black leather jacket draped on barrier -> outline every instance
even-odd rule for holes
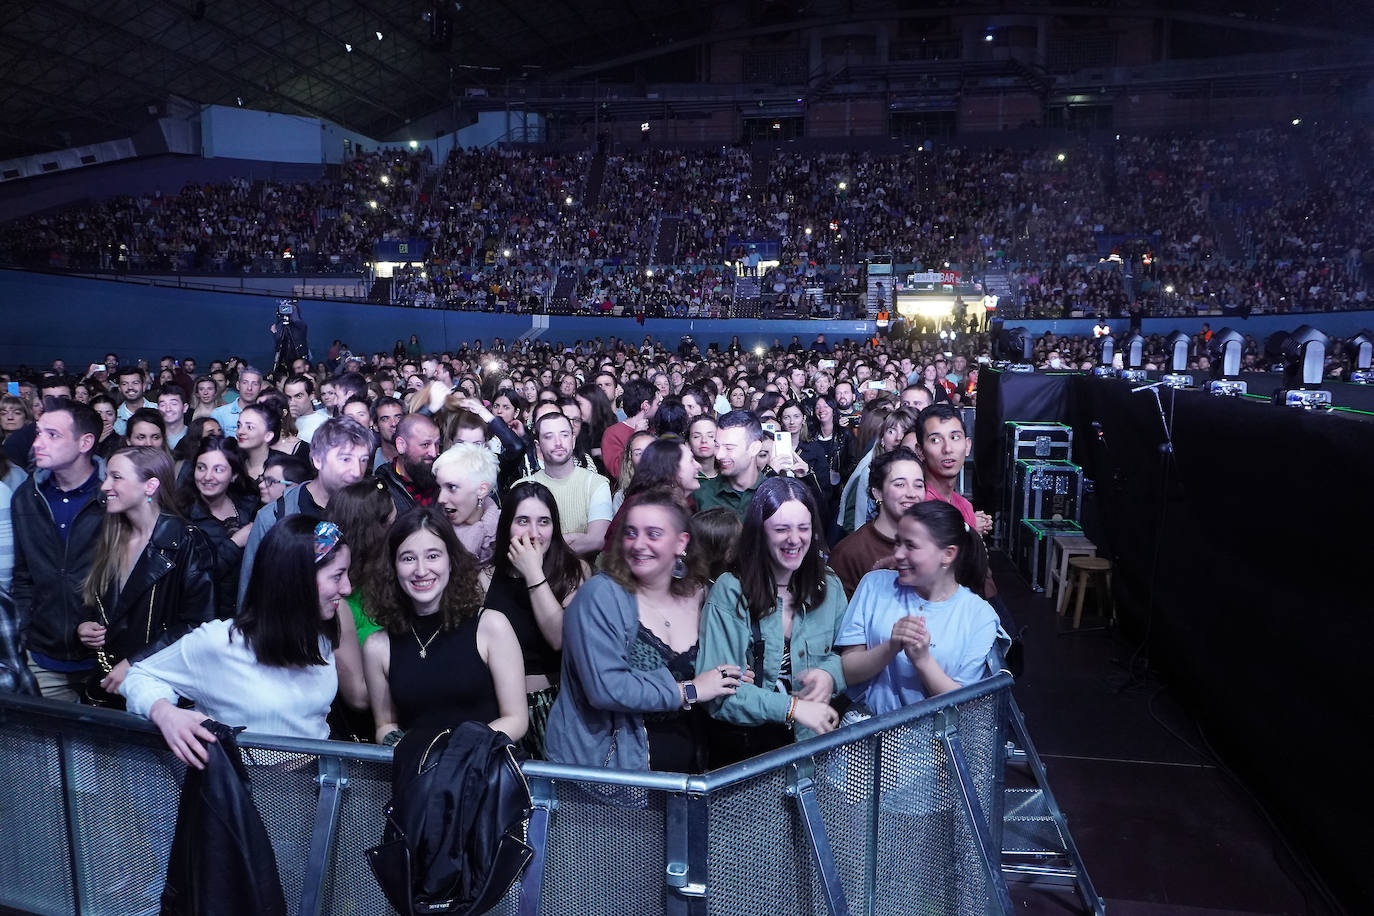
[[[231,728],[207,719],[204,724],[216,737],[216,742],[206,744],[209,758],[204,769],[187,768],[180,798],[176,831],[170,855],[162,903],[162,916],[239,916],[250,913],[256,916],[286,916],[287,911],[274,851],[262,819],[250,793],[248,775]]]

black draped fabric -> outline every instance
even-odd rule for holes
[[[1254,792],[1352,910],[1374,910],[1360,845],[1346,842],[1374,810],[1363,787],[1368,710],[1363,653],[1369,608],[1368,547],[1361,531],[1374,516],[1374,488],[1369,485],[1369,457],[1374,454],[1374,424],[1359,415],[1306,411],[1186,390],[1136,391],[1127,382],[1079,376],[1055,381],[1069,387],[1062,416],[1036,416],[1070,423],[1075,429],[1074,457],[1095,485],[1097,511],[1088,532],[1115,564],[1125,633],[1197,717],[1212,746]],[[1044,403],[1050,381],[1040,376],[991,374],[1002,416],[1019,420],[1009,405]],[[980,467],[985,452],[1000,449],[996,435],[978,440]]]

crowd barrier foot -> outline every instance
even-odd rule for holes
[[[1035,784],[1030,787],[1004,787],[1001,872],[1008,885],[1070,887],[1076,891],[1083,912],[1104,916],[1105,907],[1094,886],[1071,834],[1067,821],[1049,785],[1045,767],[1031,740],[1018,704],[1012,696],[1006,706],[1010,736],[1006,748],[1006,761],[1010,768],[1022,770]]]

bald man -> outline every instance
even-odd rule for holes
[[[438,494],[438,485],[433,473],[432,467],[438,453],[440,434],[438,427],[427,415],[411,413],[403,417],[396,426],[395,441],[396,459],[378,468],[376,473],[388,488],[399,514],[417,505],[426,506],[434,505]]]

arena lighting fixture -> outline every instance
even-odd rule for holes
[[[1095,341],[1097,352],[1097,365],[1093,371],[1096,376],[1110,376],[1115,374],[1113,363],[1115,355],[1115,342],[1111,334],[1104,334]]]
[[[1213,335],[1207,346],[1212,378],[1206,389],[1213,395],[1238,396],[1248,393],[1248,384],[1236,377],[1240,372],[1241,354],[1244,343],[1244,336],[1228,327],[1224,327]]]
[[[1028,365],[1032,357],[1034,341],[1023,326],[998,330],[992,339],[994,360],[1002,361],[1020,359],[1023,363],[1007,367],[1008,371],[1034,371],[1030,368],[1022,368],[1022,364]]]
[[[1188,334],[1180,330],[1176,330],[1167,339],[1169,358],[1169,369],[1173,372],[1181,372],[1186,370],[1191,339]]]
[[[1138,331],[1130,334],[1123,340],[1124,362],[1126,368],[1132,370],[1138,370],[1142,367],[1144,360],[1144,348],[1146,340]]]
[[[1349,356],[1355,370],[1370,370],[1374,361],[1374,331],[1363,329],[1346,341]]]
[[[1331,407],[1331,392],[1318,389],[1324,377],[1326,352],[1330,342],[1329,336],[1308,325],[1302,325],[1283,341],[1282,348],[1285,389],[1276,394],[1276,402],[1307,409]]]

